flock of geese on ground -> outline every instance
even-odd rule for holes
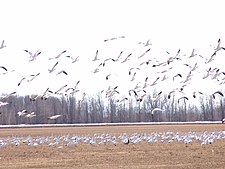
[[[214,143],[219,140],[225,140],[225,131],[220,131],[212,132],[204,131],[203,133],[199,133],[191,131],[187,133],[184,133],[168,131],[166,132],[153,132],[149,134],[145,133],[134,133],[130,135],[126,133],[121,133],[117,135],[109,133],[99,134],[90,135],[90,134],[85,135],[69,134],[54,136],[55,135],[47,136],[35,136],[37,137],[27,136],[23,137],[15,136],[4,138],[0,138],[0,149],[9,146],[21,146],[23,145],[31,147],[39,147],[45,145],[49,147],[53,147],[62,149],[63,148],[74,146],[85,145],[99,146],[110,145],[115,146],[123,144],[126,145],[130,144],[135,145],[142,143],[150,145],[157,144],[171,144],[182,143],[186,145],[191,145],[195,143],[195,142],[201,144],[201,146],[209,145]]]
[[[221,44],[221,40],[219,39],[216,46],[212,51],[211,55],[207,56],[203,56],[196,53],[195,49],[192,50],[190,55],[181,55],[181,48],[175,53],[173,54],[167,51],[165,52],[164,57],[160,58],[155,57],[151,53],[153,46],[150,41],[137,43],[141,49],[139,53],[134,53],[121,50],[118,54],[113,54],[117,57],[112,57],[104,58],[99,48],[95,53],[90,61],[96,67],[90,73],[94,76],[102,72],[105,73],[105,83],[108,84],[114,74],[112,69],[111,72],[104,72],[106,67],[114,64],[123,67],[127,73],[128,83],[134,84],[133,88],[128,88],[126,92],[122,96],[120,89],[120,81],[115,86],[109,85],[104,89],[101,90],[101,94],[107,99],[114,98],[119,98],[115,101],[120,104],[131,98],[136,100],[138,102],[142,102],[149,93],[155,88],[163,88],[158,86],[162,84],[166,85],[170,83],[176,84],[172,90],[166,93],[169,100],[174,95],[180,94],[182,95],[176,99],[178,103],[189,100],[189,96],[185,95],[185,88],[192,84],[192,79],[195,75],[200,73],[202,80],[208,79],[215,82],[220,86],[225,84],[225,72],[218,67],[214,67],[210,64],[216,61],[217,54],[225,49]],[[68,84],[61,86],[55,91],[51,90],[51,87],[47,87],[47,89],[40,94],[34,94],[30,95],[30,100],[34,101],[38,99],[45,100],[50,96],[62,95],[71,95],[80,92],[79,85],[82,81],[78,80],[73,87]],[[79,57],[66,56],[67,50],[64,50],[54,57],[48,58],[52,65],[49,65],[48,73],[51,74],[55,73],[56,76],[62,75],[71,78],[68,72],[57,68],[62,59],[71,59],[71,63],[79,63]],[[24,83],[29,83],[36,80],[41,75],[40,71],[36,73],[23,76],[17,85],[18,89]],[[41,51],[32,52],[26,49],[24,52],[29,55],[28,62],[35,62],[42,53]],[[9,104],[6,100],[10,96],[16,94],[16,90],[12,93],[0,95],[0,107]],[[3,76],[9,73],[12,73],[17,70],[10,71],[6,66],[0,65],[0,76]],[[22,110],[18,112],[18,116],[35,117],[35,112],[27,112],[27,110]],[[125,39],[125,36],[121,36],[112,38],[106,39],[102,43],[113,43],[118,40],[119,41]],[[225,95],[220,90],[216,90],[210,94],[214,100],[218,95],[222,97]],[[162,89],[156,96],[152,96],[151,99],[155,101],[159,100],[165,92]],[[193,98],[197,97],[204,94],[204,91],[193,91],[192,94]],[[4,39],[0,47],[0,52],[6,48]],[[182,65],[183,73],[176,70],[177,65]],[[50,119],[56,119],[62,116],[60,115],[55,115],[48,118]],[[162,111],[162,108],[156,108],[152,110],[152,114],[156,111]],[[84,90],[81,101],[84,99],[87,93]],[[202,71],[200,68],[203,64],[207,69]],[[143,74],[147,75],[143,79]],[[201,62],[195,61],[200,59]],[[143,80],[140,80],[141,76]]]

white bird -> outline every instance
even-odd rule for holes
[[[124,63],[128,61],[130,56],[133,54],[131,53],[120,63]]]
[[[30,60],[28,61],[34,61],[38,55],[39,56],[41,53],[38,49],[33,55],[33,53],[27,50],[23,50],[28,53],[29,53],[30,57]]]
[[[224,96],[222,92],[218,91],[217,91],[213,93],[212,96],[215,100],[215,94],[218,94],[222,96],[223,97]]]
[[[55,120],[62,116],[63,115],[54,115],[49,117],[48,118],[48,119],[53,120]]]
[[[160,111],[162,112],[163,110],[160,108],[154,108],[151,112],[152,116],[155,112]]]
[[[184,96],[182,98],[181,96],[178,100],[178,105],[179,103],[179,102],[181,99],[188,100],[189,100],[188,97]]]
[[[48,69],[49,73],[52,73],[55,69],[55,68],[58,64],[58,60],[53,66],[51,69]]]
[[[32,118],[36,116],[35,112],[30,112],[32,113],[27,113],[29,114],[25,115],[25,117],[30,118]]]
[[[55,57],[51,58],[49,58],[49,60],[56,59],[62,56],[62,53],[63,55],[66,51],[67,53],[67,50],[65,50],[63,51]]]
[[[54,93],[57,94],[66,87],[68,86],[66,85],[65,85],[61,87]]]
[[[4,40],[3,40],[1,45],[0,48],[1,49],[2,49],[7,46],[5,45],[4,44]]]
[[[27,110],[23,109],[25,110],[23,110],[20,112],[21,111],[17,112],[17,114],[19,117],[22,116],[28,115],[27,114]]]
[[[8,102],[4,102],[0,101],[0,107],[6,105],[10,104]]]
[[[98,49],[96,52],[95,58],[91,61],[95,61],[100,60],[96,57],[98,57]]]
[[[149,49],[145,51],[142,55],[137,58],[139,59],[143,57],[143,56],[151,50],[151,48],[149,48]]]
[[[8,71],[7,68],[3,67],[5,66],[0,66],[0,68],[5,69],[3,70]]]
[[[40,75],[40,73],[37,73],[37,74],[32,77],[32,78],[27,80],[27,82],[29,82],[33,81],[36,77]]]
[[[60,71],[55,75],[60,75],[58,74],[65,73],[63,74],[68,75],[66,71],[62,70]]]

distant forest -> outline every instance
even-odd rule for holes
[[[0,106],[0,125],[30,124],[43,124],[58,123],[62,124],[87,123],[105,123],[128,122],[177,122],[200,121],[217,121],[224,118],[224,98],[219,96],[215,99],[211,96],[202,95],[196,98],[199,102],[198,106],[193,104],[190,104],[189,101],[184,99],[179,103],[173,94],[169,99],[167,95],[163,95],[157,99],[154,98],[147,94],[144,99],[135,100],[130,98],[119,100],[115,98],[111,97],[108,99],[104,98],[101,94],[96,94],[96,97],[83,97],[83,99],[77,99],[75,95],[67,95],[69,96],[62,95],[59,97],[50,96],[47,98],[42,98],[38,97],[35,99],[31,99],[35,96],[21,96],[11,95],[8,97],[1,100],[9,103],[9,104]],[[151,113],[154,108],[160,108],[164,111],[157,111],[153,114]],[[49,119],[49,117],[55,115],[63,115],[56,119]],[[20,115],[17,113],[22,111],[26,109],[26,115]],[[157,96],[156,91],[153,96]],[[32,114],[29,117],[27,114]]]

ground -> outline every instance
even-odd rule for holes
[[[54,168],[59,169],[82,168],[102,168],[106,169],[121,168],[127,168],[131,169],[138,168],[148,168],[159,169],[163,168],[167,169],[178,168],[202,168],[206,169],[225,168],[225,139],[218,139],[213,144],[207,145],[201,145],[198,141],[193,141],[192,144],[178,143],[160,143],[149,144],[146,142],[142,142],[138,144],[134,144],[130,143],[126,145],[121,142],[119,142],[115,145],[108,143],[104,145],[93,145],[82,143],[74,146],[50,147],[47,145],[40,145],[31,147],[26,144],[19,144],[21,146],[9,145],[0,149],[0,169],[5,168],[11,169],[18,168]],[[149,125],[115,126],[100,126],[78,127],[56,127],[52,128],[48,127],[44,128],[0,128],[0,140],[3,139],[15,137],[20,137],[25,138],[29,136],[33,137],[40,136],[52,136],[75,135],[89,135],[110,133],[117,137],[122,133],[126,133],[129,135],[136,133],[143,134],[143,133],[150,134],[153,132],[165,132],[170,131],[174,132],[187,133],[191,131],[198,133],[202,133],[205,131],[212,132],[221,131],[225,131],[225,124],[193,124],[191,125]]]

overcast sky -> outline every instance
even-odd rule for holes
[[[131,61],[127,67],[116,65],[110,62],[102,74],[96,74],[90,73],[99,64],[91,62],[95,55],[96,50],[99,50],[99,57],[103,60],[109,57],[116,58],[121,50],[124,50],[125,54],[134,53],[138,54],[143,53],[147,49],[137,43],[150,41],[151,54],[159,59],[167,51],[175,55],[179,48],[182,54],[190,55],[193,48],[202,55],[210,56],[220,37],[222,45],[225,40],[225,25],[223,22],[223,16],[225,16],[223,1],[205,1],[201,0],[197,1],[191,0],[186,1],[174,0],[160,0],[154,1],[148,0],[118,1],[120,0],[109,1],[97,0],[93,1],[89,0],[76,1],[68,0],[9,0],[5,1],[1,1],[0,10],[0,41],[5,40],[6,48],[0,49],[0,65],[5,66],[10,70],[16,70],[15,72],[3,77],[0,74],[1,86],[0,93],[7,91],[8,92],[15,90],[19,93],[40,92],[49,87],[54,90],[67,83],[71,85],[81,80],[80,87],[84,90],[95,90],[89,85],[96,86],[105,86],[121,84],[121,89],[136,85],[128,80],[131,78],[125,79],[122,75],[127,68],[136,65],[137,61]],[[49,61],[48,58],[56,56],[64,50],[68,51],[64,54],[75,58],[79,55],[79,62],[71,64],[69,60],[59,60],[60,64],[58,70],[62,69],[66,70],[70,77],[61,75],[52,77],[46,70],[52,67],[56,60]],[[36,72],[41,72],[42,78],[36,80],[31,83],[27,83],[17,87],[19,80],[26,75],[38,73]],[[28,62],[30,56],[24,51],[25,49],[35,53],[39,49],[42,53],[34,62]],[[125,36],[125,38],[106,43],[102,40],[121,36]],[[149,76],[153,79],[158,75],[149,74],[146,69],[142,78]],[[112,73],[111,80],[106,82],[104,78],[108,73]],[[220,60],[221,69],[223,60]],[[196,62],[192,59],[191,63]]]

